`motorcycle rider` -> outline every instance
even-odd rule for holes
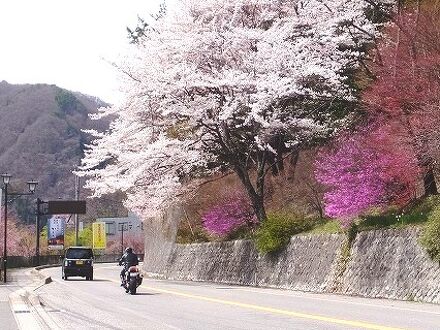
[[[131,247],[127,247],[124,254],[123,255],[120,259],[119,262],[119,266],[124,265],[124,267],[121,271],[120,276],[122,281],[121,286],[125,286],[126,279],[125,276],[126,273],[131,266],[136,266],[139,264],[137,255],[133,253],[133,249]]]

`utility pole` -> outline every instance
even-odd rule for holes
[[[2,214],[1,209],[2,211],[1,207],[3,203],[3,188],[1,188],[0,191],[0,223],[2,223]],[[4,256],[2,256],[1,260],[0,258],[1,266],[2,268],[3,266],[3,260]],[[1,275],[0,277],[1,279]]]
[[[40,198],[37,198],[36,203],[36,247],[35,253],[36,259],[36,266],[39,266],[40,252],[40,233],[39,229],[40,223]]]
[[[75,246],[78,246],[79,244],[79,216],[80,215],[76,214],[74,216],[75,235]],[[81,177],[75,176],[75,201],[77,201],[79,200],[80,188],[80,178]]]
[[[7,273],[7,214],[8,194],[8,180],[4,185],[4,233],[3,254],[3,282],[6,283],[7,281],[7,277],[6,279]]]
[[[36,259],[36,265],[39,266],[40,264],[40,220],[41,216],[45,214],[41,209],[40,206],[48,203],[43,201],[39,198],[37,198],[36,203],[36,249],[35,253]]]
[[[121,255],[124,254],[124,231],[128,231],[128,222],[120,222],[118,225],[119,228],[118,228],[121,233]]]

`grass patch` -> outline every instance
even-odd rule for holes
[[[316,234],[326,234],[341,233],[342,231],[340,224],[337,220],[323,219],[319,221],[317,221],[317,223],[311,230],[307,231],[307,233]]]
[[[359,222],[359,231],[371,230],[385,228],[402,228],[407,226],[416,225],[421,225],[427,221],[428,215],[422,213],[402,214],[392,213],[390,214],[381,215],[375,216],[366,216],[363,220]]]
[[[409,226],[423,225],[427,222],[430,214],[434,207],[440,203],[440,196],[432,196],[417,201],[409,207],[409,210],[400,212],[398,211],[390,211],[381,215],[370,215],[365,217],[359,222],[358,229],[360,231],[364,231],[385,228],[403,228]]]
[[[420,242],[425,248],[430,257],[435,261],[440,262],[440,205],[438,205],[431,213],[429,216],[428,221],[425,226],[422,234],[420,238]]]

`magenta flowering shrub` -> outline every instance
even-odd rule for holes
[[[419,168],[414,153],[410,146],[400,141],[396,142],[397,130],[387,125],[379,126],[371,124],[361,130],[350,135],[341,136],[333,148],[322,150],[315,163],[316,169],[315,173],[318,181],[327,187],[324,197],[326,215],[335,218],[339,218],[344,227],[349,226],[354,218],[374,207],[384,208],[388,205],[393,204],[402,206],[412,199],[416,181],[419,174]]]
[[[317,168],[316,175],[318,180],[328,188],[324,195],[325,209],[325,214],[333,218],[340,218],[343,226],[348,226],[351,220],[367,209],[373,206],[381,206],[384,201],[384,197],[386,190],[386,183],[380,172],[380,168],[375,152],[362,146],[356,139],[351,138],[343,142],[336,150],[329,150],[322,152],[319,159],[316,164]]]
[[[224,201],[219,204],[214,206],[202,215],[202,221],[204,229],[213,234],[220,236],[225,236],[244,226],[253,227],[259,223],[254,213],[251,205],[245,196],[239,193],[233,193],[227,197]]]

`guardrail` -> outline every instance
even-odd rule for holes
[[[7,256],[7,268],[21,268],[32,267],[37,266],[37,260],[35,256],[30,257],[18,256]],[[40,255],[39,260],[39,265],[54,265],[58,264],[61,265],[62,260],[60,255]],[[116,259],[122,256],[119,254],[108,254],[104,255],[95,255],[95,263],[116,263]],[[138,258],[142,261],[144,256],[143,254],[138,254]],[[3,261],[0,257],[0,269],[2,269]]]

